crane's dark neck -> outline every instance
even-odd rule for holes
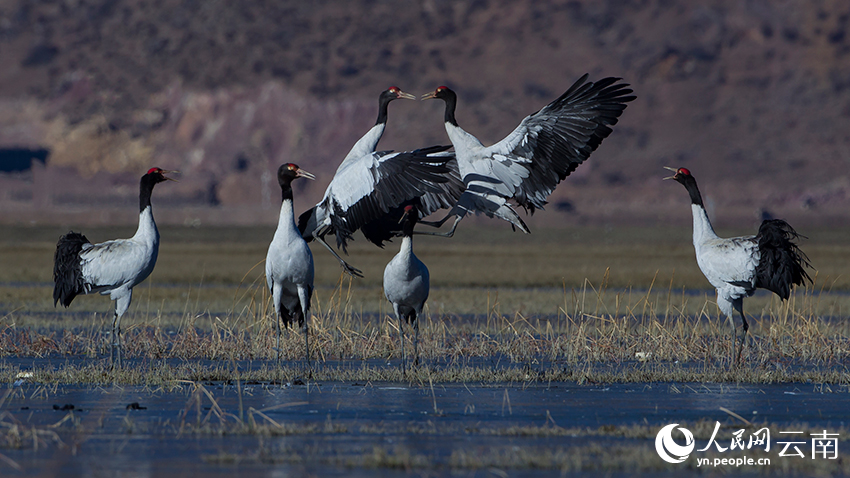
[[[293,202],[293,191],[291,186],[291,182],[286,182],[286,184],[282,180],[280,184],[282,192],[282,201],[287,201]]]
[[[405,219],[404,224],[401,229],[401,233],[402,237],[413,237],[413,228],[416,224],[416,219],[411,220],[409,219]],[[415,214],[414,212],[410,214]]]
[[[402,237],[412,238],[413,234],[414,227],[417,221],[417,216],[416,218],[417,213],[414,211],[409,213],[405,219],[402,228]]]
[[[386,124],[388,119],[388,104],[394,99],[383,95],[379,99],[379,103],[378,116],[375,124]]]
[[[685,176],[678,180],[685,187],[689,194],[691,199],[692,204],[704,207],[700,192],[697,185],[696,180],[691,176]]]
[[[453,91],[449,90],[446,95],[442,98],[445,102],[446,108],[445,107],[444,121],[458,127],[458,124],[455,118],[455,113],[457,102],[457,96]]]
[[[140,184],[140,212],[144,211],[148,207],[151,205],[150,199],[153,188],[157,181],[154,178],[152,174],[147,174],[141,177]]]

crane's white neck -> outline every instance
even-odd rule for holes
[[[139,223],[138,228],[134,236],[134,239],[151,243],[158,243],[159,239],[159,234],[152,213],[152,207],[149,205],[141,211],[139,217]]]
[[[386,123],[377,123],[355,143],[344,160],[357,159],[375,151],[386,127]]]
[[[459,126],[446,121],[445,125],[446,131],[459,159],[466,157],[467,154],[478,149],[483,148],[483,144],[474,136],[467,132]],[[463,161],[459,161],[459,167],[464,168],[460,165]]]
[[[293,204],[292,199],[284,199],[282,202],[280,212],[278,226],[275,235],[283,235],[287,237],[293,235],[301,237],[300,232],[297,227],[295,220]]]
[[[718,237],[715,232],[711,224],[706,211],[702,205],[698,204],[692,204],[693,224],[693,239],[694,245],[698,245],[710,239],[714,239]]]
[[[400,248],[399,255],[406,258],[413,256],[413,241],[412,236],[403,236],[402,239]]]

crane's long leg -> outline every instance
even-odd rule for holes
[[[312,376],[309,342],[309,311],[310,293],[304,286],[298,286],[298,290],[299,300],[302,312],[303,322],[303,329],[305,341],[305,346],[308,376]]]
[[[128,309],[132,298],[132,288],[115,297],[115,313],[113,321],[112,334],[112,343],[110,353],[110,365],[113,367],[121,368],[121,349],[120,326],[120,320]]]
[[[730,358],[730,369],[734,367],[737,363],[737,359],[740,355],[738,348],[737,330],[734,318],[734,311],[737,310],[740,312],[742,307],[742,298],[734,298],[730,297],[719,288],[717,291],[717,304],[721,312],[726,315],[731,327],[732,349],[732,354]],[[744,318],[744,333],[746,333],[746,321]],[[743,347],[743,340],[741,345]]]
[[[420,235],[425,235],[445,237],[452,237],[459,223],[463,217],[458,215],[455,220],[451,228],[448,232],[444,233],[431,232],[419,231],[414,231],[413,234]]]
[[[404,376],[406,373],[406,357],[404,347],[404,337],[403,324],[405,320],[404,315],[400,311],[399,305],[394,303],[393,305],[395,313],[399,326],[400,337],[402,358],[402,371]]]
[[[414,366],[417,367],[419,366],[418,341],[419,343],[419,322],[418,318],[415,314],[413,318],[414,320],[414,328],[415,332],[414,347]]]
[[[119,320],[117,309],[117,303],[114,311],[113,322],[112,328],[111,335],[109,339],[109,360],[110,368],[113,369],[115,368],[115,355],[117,346],[118,346],[116,338],[117,324]]]
[[[423,224],[429,226],[438,228],[443,226],[442,225],[454,214],[450,211],[446,216],[441,219],[437,221],[422,221],[424,220],[417,221],[421,224]]]
[[[733,316],[731,314],[726,317],[731,326],[732,350],[732,355],[730,359],[730,369],[734,367],[737,363],[735,357],[738,357],[739,352],[736,352],[737,344],[737,332],[736,327]]]
[[[280,361],[281,345],[280,347],[281,334],[282,306],[281,302],[282,296],[282,288],[279,284],[272,282],[272,297],[274,308],[274,317],[276,333],[276,354],[278,365]]]
[[[276,352],[276,361],[280,366],[281,356],[281,333],[282,335],[281,328],[282,328],[281,324],[282,318],[280,314],[276,313],[274,317],[276,328],[276,346],[275,344]]]
[[[345,272],[352,276],[362,278],[363,276],[362,271],[354,267],[349,264],[338,255],[324,239],[324,234],[314,234],[313,238],[318,241],[329,251],[333,254],[335,258],[339,261]]]
[[[303,328],[304,336],[305,340],[306,360],[307,371],[309,376],[311,375],[312,371],[310,355],[309,342],[309,328],[307,319],[305,317]]]
[[[745,345],[749,327],[747,320],[743,311],[742,303],[743,299],[741,298],[733,301],[733,305],[740,315],[742,320],[742,332],[740,342],[740,347],[738,350],[737,355],[735,359],[736,363],[740,363],[741,354]],[[737,340],[737,333],[732,337]],[[734,328],[734,322],[733,325]]]

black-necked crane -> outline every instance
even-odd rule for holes
[[[544,207],[547,198],[559,183],[584,162],[610,133],[627,104],[635,98],[628,84],[618,83],[619,78],[607,78],[594,82],[587,82],[588,75],[584,75],[560,97],[539,111],[526,117],[509,135],[496,144],[485,146],[474,136],[462,129],[455,118],[457,95],[449,87],[441,86],[431,93],[424,95],[422,99],[442,99],[445,103],[445,128],[454,147],[460,174],[466,186],[465,191],[447,216],[439,221],[422,223],[439,227],[452,216],[456,218],[448,233],[424,233],[451,237],[461,219],[469,212],[482,213],[505,220],[526,233],[530,232],[508,200],[513,200],[531,214]]]
[[[402,370],[406,372],[406,358],[404,350],[404,323],[407,322],[413,325],[415,331],[414,346],[414,364],[418,366],[418,350],[419,318],[429,294],[429,272],[424,263],[416,257],[413,251],[413,230],[419,216],[416,205],[406,205],[401,220],[402,226],[402,239],[399,253],[387,264],[384,272],[383,283],[385,296],[392,305],[398,322],[401,340],[402,362]]]
[[[416,99],[413,95],[403,92],[396,87],[392,87],[380,94],[378,117],[375,125],[354,145],[338,168],[326,190],[323,199],[314,207],[306,211],[299,217],[298,224],[306,241],[317,240],[337,258],[345,271],[354,276],[362,276],[361,272],[344,261],[325,240],[326,234],[335,234],[338,248],[346,251],[347,242],[360,227],[379,218],[405,201],[429,193],[431,198],[427,203],[435,210],[453,206],[463,187],[456,169],[447,164],[454,159],[453,153],[446,151],[450,146],[439,146],[403,152],[382,151],[376,152],[377,145],[386,127],[388,103],[396,99]]]
[[[138,228],[133,237],[92,244],[84,235],[71,231],[59,239],[54,257],[54,307],[58,302],[67,308],[77,295],[98,292],[111,298],[115,302],[110,351],[110,363],[114,364],[121,365],[120,321],[131,303],[133,287],[147,278],[153,270],[157,260],[160,237],[154,220],[150,198],[154,186],[158,183],[172,179],[164,175],[175,172],[152,167],[140,180],[140,211]]]
[[[309,326],[309,312],[314,280],[314,265],[311,251],[296,225],[293,204],[292,181],[298,178],[315,179],[314,175],[301,169],[295,164],[288,163],[280,166],[277,175],[282,194],[282,201],[277,228],[268,250],[265,267],[267,285],[271,293],[275,311],[275,321],[277,334],[276,347],[278,361],[280,357],[281,321],[285,327],[296,323],[301,326],[304,334],[307,367],[310,371]]]
[[[717,236],[708,218],[696,181],[687,168],[676,169],[664,167],[676,173],[664,179],[674,179],[685,187],[690,195],[693,219],[693,241],[698,265],[701,271],[716,290],[718,307],[731,324],[733,341],[732,356],[735,363],[739,362],[749,326],[743,311],[743,298],[751,295],[759,288],[775,292],[782,300],[788,300],[793,285],[802,285],[811,279],[803,267],[811,267],[808,258],[793,240],[801,237],[786,221],[779,219],[764,220],[755,236],[723,238]],[[733,316],[735,310],[741,316],[742,326],[741,343],[736,354],[737,340],[737,328]]]

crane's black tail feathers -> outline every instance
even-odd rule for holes
[[[84,235],[71,231],[59,238],[54,258],[54,289],[53,293],[54,305],[61,302],[64,307],[68,307],[76,296],[84,290],[84,280],[79,255],[84,245],[91,243]]]
[[[813,282],[803,267],[812,267],[807,256],[794,241],[801,237],[788,223],[780,219],[764,220],[755,238],[758,244],[760,259],[756,271],[756,287],[766,289],[775,293],[784,300],[788,299],[793,285],[803,285],[805,281]]]
[[[300,304],[296,306],[291,310],[281,303],[280,314],[280,318],[285,328],[295,324],[299,327],[303,327],[305,319],[304,311],[301,310]],[[313,288],[312,286],[308,286],[307,301],[307,311],[311,308],[311,304]]]

